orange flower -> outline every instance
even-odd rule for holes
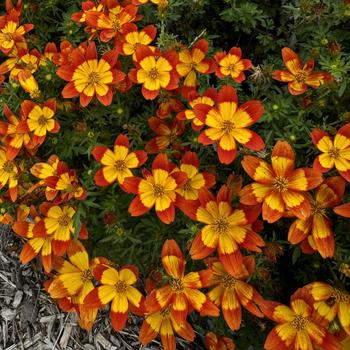
[[[180,142],[179,138],[184,132],[185,127],[184,122],[177,119],[173,119],[169,125],[164,121],[158,118],[154,117],[148,118],[148,123],[150,127],[158,136],[154,137],[146,144],[145,149],[150,154],[158,153],[167,149],[171,144],[171,148],[178,151],[181,149]]]
[[[192,342],[195,338],[195,334],[193,329],[189,323],[185,320],[179,323],[175,318],[173,314],[173,306],[169,305],[168,307],[157,312],[153,313],[146,314],[146,317],[140,329],[139,334],[139,340],[142,345],[146,345],[156,338],[159,333],[164,350],[176,350],[176,344],[175,333],[188,341]]]
[[[176,70],[180,76],[185,78],[183,84],[182,92],[184,96],[188,96],[188,93],[193,90],[197,88],[197,73],[206,74],[211,73],[214,69],[213,62],[211,59],[207,59],[206,56],[208,52],[208,43],[205,39],[201,39],[193,45],[191,52],[187,47],[179,52],[179,62],[176,66]]]
[[[135,52],[136,58],[135,64],[136,68],[131,69],[129,72],[129,77],[132,82],[142,84],[142,94],[145,99],[155,99],[159,94],[161,88],[168,90],[175,90],[178,86],[179,76],[177,75],[175,67],[178,61],[177,52],[171,51],[161,54],[147,46],[142,45],[137,47]]]
[[[232,47],[227,54],[224,52],[217,52],[214,58],[218,65],[216,69],[216,75],[220,78],[224,78],[230,76],[235,82],[240,83],[246,79],[244,71],[252,68],[252,62],[248,59],[242,59],[242,53],[241,48],[237,47]]]
[[[26,69],[23,69],[19,71],[18,76],[18,80],[23,90],[29,93],[30,97],[34,99],[38,98],[41,96],[41,92],[39,88],[39,86],[36,80],[30,71]]]
[[[261,252],[261,247],[265,246],[262,238],[253,231],[252,225],[256,220],[260,213],[260,209],[256,206],[237,209],[232,209],[228,190],[226,186],[222,186],[218,193],[216,199],[210,192],[199,192],[199,200],[200,204],[195,211],[196,220],[205,224],[193,241],[190,249],[191,259],[202,259],[213,253],[217,248],[219,259],[229,273],[236,275],[241,272],[243,259],[240,251],[240,247],[244,248],[250,251]]]
[[[14,161],[8,160],[5,149],[0,147],[0,189],[3,189],[8,183],[8,189],[12,202],[16,201],[18,194],[18,177],[19,169]]]
[[[122,35],[124,28],[124,26],[129,23],[138,20],[137,15],[138,8],[131,4],[124,7],[115,2],[115,6],[108,8],[105,12],[95,11],[89,11],[85,12],[86,22],[93,28],[100,31],[99,37],[102,42],[107,42],[114,38],[115,45],[122,37]]]
[[[123,26],[123,40],[116,43],[116,46],[119,52],[127,56],[132,55],[133,60],[136,60],[136,48],[141,45],[149,45],[155,38],[157,33],[157,29],[154,25],[150,25],[146,26],[139,32],[137,26],[132,23],[128,23]]]
[[[34,28],[33,24],[29,24],[19,25],[20,12],[15,9],[11,9],[8,14],[4,16],[0,16],[0,50],[6,55],[12,50],[14,46],[20,43],[25,41],[24,35],[28,32]]]
[[[325,72],[312,72],[314,67],[314,59],[309,59],[303,67],[302,63],[298,55],[292,50],[290,48],[284,47],[282,50],[282,55],[283,61],[288,71],[277,70],[273,72],[273,78],[279,81],[288,82],[288,86],[289,92],[293,95],[298,95],[302,94],[307,90],[309,86],[316,88],[323,84],[327,81],[331,81],[332,77],[329,73]]]
[[[175,165],[169,161],[166,154],[159,154],[154,160],[152,164],[152,173],[145,169],[143,172],[144,178],[134,177],[127,177],[121,187],[126,192],[135,194],[137,195],[130,204],[128,211],[133,216],[139,216],[144,214],[147,212],[154,206],[157,215],[162,222],[168,224],[174,221],[175,217],[175,206],[177,201],[176,190],[186,183],[187,179],[186,174],[180,171],[174,171]]]
[[[231,274],[226,271],[222,263],[218,261],[214,261],[210,262],[209,267],[212,272],[212,277],[205,287],[215,287],[206,294],[212,302],[219,307],[221,306],[224,318],[230,329],[234,331],[239,329],[240,327],[242,315],[241,309],[241,305],[251,313],[258,317],[264,317],[264,315],[260,309],[259,306],[263,304],[264,300],[261,296],[252,286],[245,282],[245,281],[253,272],[255,268],[255,259],[251,256],[243,257],[242,268],[240,274]]]
[[[284,141],[278,141],[274,147],[271,155],[272,166],[259,158],[252,156],[245,156],[242,162],[242,166],[249,176],[256,181],[244,187],[240,193],[240,202],[247,205],[256,205],[262,203],[262,218],[270,223],[277,221],[285,214],[286,210],[290,210],[293,215],[302,220],[307,219],[311,213],[311,205],[306,193],[307,191],[315,188],[323,182],[322,175],[320,172],[310,168],[304,168],[294,169],[295,155],[290,145]]]
[[[327,350],[341,350],[341,346],[335,337],[328,332],[327,329],[319,324],[313,315],[313,305],[312,298],[304,288],[298,290],[292,295],[290,307],[274,302],[269,302],[265,311],[265,315],[279,324],[270,331],[264,346],[264,350],[287,350],[291,349],[298,350],[314,350],[318,349]]]
[[[313,168],[324,173],[328,172],[334,167],[338,170],[339,174],[350,183],[350,122],[339,129],[332,141],[330,135],[323,131],[315,128],[311,133],[311,138],[314,145],[323,153],[314,160]]]
[[[210,350],[234,350],[237,348],[236,347],[232,339],[225,337],[219,336],[212,332],[208,332],[205,337],[205,341],[207,349]]]
[[[321,316],[326,322],[328,324],[338,317],[340,323],[343,328],[348,335],[350,335],[350,294],[346,291],[327,284],[322,282],[314,282],[306,286],[310,291],[311,294],[314,299],[314,303],[313,305],[319,316]]]
[[[184,105],[182,103],[177,97],[176,89],[175,91],[168,91],[162,90],[164,91],[161,91],[160,95],[157,100],[158,106],[157,112],[157,117],[161,119],[164,119],[171,115],[172,112],[178,113],[184,109]]]
[[[183,120],[187,119],[192,121],[192,128],[197,131],[201,129],[205,125],[197,115],[201,115],[201,108],[198,112],[196,108],[197,106],[201,106],[203,104],[212,107],[216,104],[217,98],[217,91],[213,88],[207,88],[203,94],[200,94],[196,91],[192,91],[187,98],[189,104],[191,108],[183,111],[182,111],[176,115],[179,120]]]
[[[92,13],[96,15],[98,14],[96,13],[102,13],[104,7],[101,3],[97,5],[92,1],[83,1],[81,5],[82,5],[82,11],[76,12],[71,15],[72,22],[73,21],[77,23],[86,23],[86,20],[87,14]],[[92,32],[97,30],[90,28],[86,28],[88,33]]]
[[[29,132],[33,132],[33,143],[36,147],[42,144],[46,137],[47,132],[54,133],[58,133],[60,129],[60,124],[53,118],[56,111],[56,101],[53,99],[49,99],[44,103],[42,107],[30,100],[26,100],[22,102],[21,107],[27,128],[23,128],[23,130]]]
[[[78,309],[80,325],[85,329],[91,329],[98,312],[98,307],[87,307],[84,303],[85,298],[94,288],[92,271],[97,266],[107,262],[107,259],[103,258],[95,258],[89,261],[89,257],[83,245],[78,241],[72,241],[67,250],[68,261],[61,258],[56,258],[54,264],[54,268],[58,273],[51,282],[48,288],[48,292],[53,299],[70,298],[73,305]]]
[[[206,270],[198,272],[191,272],[185,275],[185,259],[177,243],[173,240],[166,240],[163,246],[162,253],[162,259],[163,265],[167,273],[170,277],[170,281],[163,287],[152,291],[146,298],[146,308],[148,312],[153,313],[163,310],[172,305],[172,315],[177,323],[181,323],[185,321],[192,308],[199,312],[201,316],[219,316],[219,310],[199,289],[204,287],[211,275],[210,271]]]
[[[231,86],[223,86],[218,93],[217,103],[217,107],[211,107],[207,105],[201,105],[203,112],[200,119],[208,128],[203,131],[198,137],[198,141],[204,145],[216,144],[219,161],[225,164],[229,164],[235,159],[237,150],[236,142],[242,144],[246,147],[253,150],[258,151],[264,148],[265,144],[259,135],[247,128],[260,119],[264,112],[264,108],[261,102],[256,100],[249,101],[238,107],[238,100],[236,90]]]
[[[6,145],[6,155],[7,159],[11,161],[16,158],[23,146],[33,155],[35,153],[33,141],[31,140],[30,131],[26,129],[26,116],[21,113],[21,117],[19,118],[12,112],[6,104],[3,105],[3,110],[8,122],[0,121],[0,135],[5,136],[3,141]]]
[[[112,85],[122,81],[125,77],[124,73],[114,67],[117,63],[118,54],[115,50],[105,53],[99,61],[98,59],[96,47],[94,42],[91,41],[84,54],[78,47],[72,53],[72,63],[61,66],[57,71],[57,75],[64,80],[69,82],[62,91],[63,98],[70,98],[80,96],[80,103],[83,107],[87,106],[95,95],[102,104],[107,106],[111,104],[113,96]]]
[[[311,213],[310,217],[304,220],[298,219],[290,226],[288,234],[288,239],[293,245],[302,242],[301,247],[304,253],[308,252],[310,250],[319,252],[323,258],[333,257],[334,253],[334,246],[335,246],[333,233],[331,230],[331,222],[326,213],[327,208],[333,207],[340,203],[344,194],[345,188],[345,182],[341,177],[335,176],[327,179],[318,187],[316,188],[314,198],[310,199],[311,205]],[[304,246],[306,250],[303,249]]]
[[[123,184],[125,178],[133,176],[131,169],[137,168],[144,164],[147,159],[147,155],[145,151],[139,150],[129,153],[129,141],[126,135],[120,134],[115,140],[114,145],[114,149],[113,151],[103,146],[95,146],[92,152],[92,154],[96,160],[104,166],[95,174],[94,180],[98,186],[107,186],[116,181],[120,184]]]
[[[110,316],[113,328],[117,331],[119,331],[123,329],[127,320],[129,311],[132,310],[139,314],[143,314],[144,302],[144,297],[133,285],[137,282],[138,276],[138,269],[134,266],[127,266],[123,267],[118,271],[111,267],[104,265],[98,265],[92,270],[93,275],[102,285],[92,290],[84,299],[84,305],[87,307],[95,307],[99,308],[111,302]]]

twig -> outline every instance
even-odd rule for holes
[[[64,329],[64,327],[67,322],[69,315],[69,313],[68,313],[61,328],[56,340],[53,347],[53,350],[56,349],[56,346],[59,340],[60,336],[61,336]]]

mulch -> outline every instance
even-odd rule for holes
[[[19,263],[18,255],[23,244],[21,240],[11,231],[10,226],[1,226],[0,227],[0,350],[116,350],[158,350],[163,348],[157,340],[146,346],[142,346],[138,341],[138,330],[143,319],[135,316],[129,316],[128,325],[122,332],[116,332],[112,330],[108,315],[108,309],[100,312],[92,330],[88,332],[79,327],[76,314],[62,312],[48,296],[42,286],[42,282],[46,279],[38,261],[25,265]],[[177,339],[177,350],[186,350],[193,349],[200,350],[205,348],[198,344],[191,346],[182,339]]]

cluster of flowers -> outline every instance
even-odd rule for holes
[[[350,294],[321,282],[314,282],[297,291],[292,297],[290,307],[266,300],[246,281],[255,269],[254,256],[242,254],[242,250],[259,254],[265,243],[259,234],[263,227],[263,220],[272,224],[283,217],[296,218],[289,230],[288,239],[292,244],[301,244],[302,251],[307,254],[317,252],[324,258],[333,257],[335,242],[327,212],[331,208],[339,215],[350,217],[350,203],[342,204],[346,181],[350,181],[350,123],[341,127],[333,138],[322,130],[314,129],[311,135],[312,142],[322,153],[315,160],[312,168],[295,168],[295,153],[286,141],[278,141],[272,149],[271,164],[256,156],[246,155],[240,163],[253,182],[241,188],[241,181],[231,178],[215,194],[211,191],[217,180],[210,172],[201,172],[199,155],[182,147],[180,138],[189,120],[194,132],[199,132],[198,141],[204,146],[215,145],[220,163],[231,164],[236,158],[238,144],[253,151],[261,151],[265,146],[263,139],[249,128],[263,116],[264,108],[260,101],[252,100],[240,105],[234,86],[224,85],[219,89],[209,88],[203,93],[198,92],[200,76],[212,74],[239,83],[245,80],[244,72],[252,67],[250,60],[242,58],[241,49],[236,47],[208,58],[208,42],[204,39],[197,41],[191,48],[181,47],[163,52],[152,44],[158,31],[153,24],[140,28],[135,25],[141,18],[137,11],[147,0],[124,1],[122,5],[115,0],[102,0],[97,4],[91,1],[83,2],[81,12],[73,14],[72,20],[83,25],[90,39],[76,47],[64,40],[58,50],[54,43],[48,43],[43,53],[29,47],[24,35],[34,27],[30,24],[20,25],[22,1],[14,5],[10,0],[6,0],[7,14],[0,17],[0,49],[8,58],[0,66],[0,79],[18,83],[32,99],[39,100],[42,95],[34,73],[49,62],[57,66],[57,75],[67,82],[61,94],[65,98],[79,97],[81,106],[86,107],[95,97],[104,105],[110,105],[116,92],[126,93],[134,84],[142,85],[141,93],[145,99],[158,99],[157,116],[149,117],[148,124],[157,135],[145,145],[145,150],[131,150],[128,137],[122,134],[116,137],[113,150],[103,146],[95,146],[91,154],[102,166],[93,177],[97,186],[108,186],[118,182],[121,190],[135,195],[129,206],[131,216],[140,216],[154,208],[159,219],[166,224],[174,222],[176,208],[203,226],[191,244],[189,252],[193,260],[205,259],[206,270],[185,273],[185,259],[175,240],[165,240],[162,251],[162,262],[167,275],[166,281],[146,279],[145,297],[135,286],[139,278],[138,267],[131,265],[116,268],[104,257],[90,259],[80,240],[88,238],[86,227],[75,221],[76,208],[71,201],[86,199],[86,191],[81,185],[75,171],[55,155],[30,167],[18,155],[33,157],[44,142],[47,134],[59,132],[60,126],[55,117],[57,103],[54,98],[40,103],[24,99],[17,117],[5,104],[4,111],[7,121],[0,122],[0,189],[8,187],[0,202],[10,200],[17,203],[17,218],[3,212],[0,218],[3,223],[11,223],[14,231],[26,240],[19,258],[24,265],[40,254],[44,270],[53,277],[45,283],[45,288],[63,310],[78,312],[82,329],[91,329],[99,309],[110,303],[110,315],[113,328],[118,331],[125,326],[129,312],[144,316],[139,338],[142,344],[147,344],[159,334],[165,350],[175,350],[175,333],[189,341],[194,341],[195,333],[186,318],[194,310],[202,316],[219,316],[220,310],[229,328],[234,331],[240,328],[242,307],[257,317],[267,317],[279,324],[269,334],[265,344],[265,350],[312,349],[341,350],[341,340],[350,335]],[[282,48],[282,57],[288,71],[274,71],[273,78],[287,83],[290,94],[303,94],[309,86],[315,88],[333,79],[327,72],[313,72],[313,59],[303,65],[295,52],[288,48]],[[208,333],[206,343],[210,350],[235,349],[233,340]],[[113,41],[114,48],[99,58],[94,40],[97,36],[102,43]],[[133,172],[147,161],[148,154],[157,154],[149,169],[142,169],[141,176],[135,176]],[[327,328],[337,317],[344,331],[334,337]],[[171,161],[165,152],[168,148],[183,154],[177,165]],[[335,166],[341,176],[322,177]],[[168,1],[150,1],[165,10]],[[122,72],[122,60],[132,65],[128,72]],[[238,208],[232,208],[232,199],[239,196]],[[37,178],[38,182],[28,181],[29,176]],[[39,198],[44,198],[36,207]]]

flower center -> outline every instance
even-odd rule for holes
[[[326,304],[331,307],[336,303],[345,302],[345,303],[350,302],[350,295],[347,293],[342,291],[342,290],[334,288],[333,291],[332,295],[326,300]]]
[[[234,129],[235,129],[235,126],[233,122],[232,124],[232,122],[228,120],[224,120],[222,124],[221,129],[226,132],[229,133]]]
[[[183,292],[184,288],[183,283],[180,279],[173,279],[170,281],[170,285],[172,289],[175,293],[179,293]]]
[[[43,126],[47,124],[47,120],[42,114],[38,119],[38,121],[37,121],[40,126]]]
[[[88,77],[88,84],[95,84],[99,82],[100,78],[100,77],[99,73],[95,72],[91,72]]]
[[[228,221],[226,217],[220,217],[216,218],[213,224],[214,228],[215,231],[220,234],[226,233],[228,231],[229,227],[230,226]]]
[[[121,30],[121,24],[118,18],[114,18],[112,24],[114,30],[118,32]]]
[[[12,34],[8,32],[6,32],[3,34],[4,36],[5,41],[12,41]]]
[[[159,78],[159,73],[157,69],[158,68],[152,68],[148,73],[148,75],[151,80],[155,80]]]
[[[123,281],[117,281],[116,285],[115,283],[115,288],[118,294],[119,293],[125,293],[127,289],[127,284]]]
[[[288,188],[288,183],[287,179],[279,176],[278,176],[274,179],[273,186],[280,192],[285,192]]]
[[[160,311],[160,315],[164,318],[169,318],[171,313],[171,306],[169,306],[163,310]]]
[[[184,184],[183,189],[185,191],[190,191],[192,188],[192,183],[190,179]]]
[[[153,192],[154,196],[160,198],[158,197],[162,197],[165,193],[165,191],[164,186],[158,184],[154,184],[153,187]]]
[[[300,70],[299,72],[295,74],[295,78],[298,83],[304,82],[308,75],[308,73],[303,70]]]
[[[328,151],[328,155],[332,158],[336,159],[339,158],[340,154],[340,150],[338,148],[334,147],[333,147]]]
[[[126,167],[125,162],[122,160],[117,160],[114,165],[117,171],[123,171]]]
[[[68,214],[63,214],[63,215],[59,217],[57,221],[58,221],[59,225],[62,226],[67,227],[70,223],[71,219]]]
[[[311,204],[311,215],[315,215],[319,214],[320,215],[325,216],[326,212],[326,208],[324,208],[321,204],[316,201],[312,201]]]
[[[227,68],[228,71],[233,72],[235,69],[235,64],[229,64]]]
[[[14,167],[12,163],[13,162],[7,161],[3,164],[2,168],[4,172],[8,173],[12,173]]]
[[[86,269],[88,270],[83,270],[81,273],[81,279],[85,282],[93,279],[93,277],[92,273],[90,269]]]
[[[237,281],[234,277],[228,274],[224,274],[226,275],[222,278],[221,282],[224,288],[227,289],[231,290],[234,289],[235,285]]]
[[[304,317],[300,315],[296,315],[293,321],[292,322],[292,327],[296,329],[298,331],[304,330],[306,327],[308,322],[307,318]]]

